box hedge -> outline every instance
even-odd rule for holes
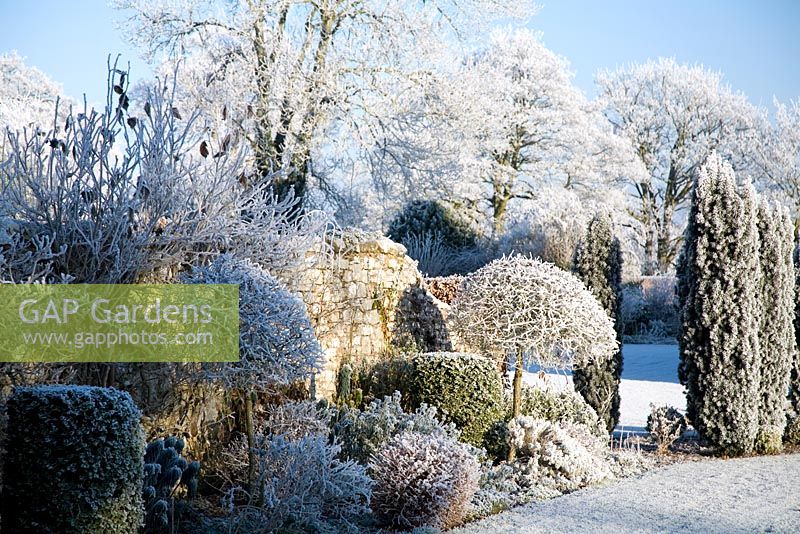
[[[144,449],[144,436],[140,421],[141,414],[128,393],[114,389],[82,386],[17,387],[7,401],[8,428],[6,439],[5,478],[2,499],[2,531],[9,532],[109,533],[136,533],[141,525],[143,515],[142,492]]]
[[[478,446],[482,444],[484,434],[497,419],[501,418],[504,411],[501,376],[493,360],[475,354],[446,352],[419,353],[411,357],[407,369],[408,374],[403,382],[404,398],[409,404],[409,408],[415,408],[424,403],[434,406],[438,409],[441,421],[454,423],[461,432],[461,440]]]

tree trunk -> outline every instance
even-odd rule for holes
[[[516,355],[515,368],[513,383],[512,414],[512,418],[519,416],[521,413],[521,393],[523,364],[523,355],[521,350],[518,350]],[[514,460],[516,456],[516,449],[512,444],[509,449],[508,460],[509,462]]]
[[[245,400],[244,404],[245,408],[245,428],[247,436],[248,448],[248,487],[252,494],[255,476],[255,451],[253,403],[253,397],[251,391],[244,392]]]

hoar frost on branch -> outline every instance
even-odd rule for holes
[[[277,280],[256,264],[227,255],[222,255],[207,267],[197,267],[181,278],[184,283],[212,284],[239,284],[239,345],[240,359],[237,363],[205,364],[206,376],[213,380],[219,380],[227,386],[247,391],[258,390],[270,391],[275,387],[307,378],[321,367],[322,351],[316,338],[304,303],[281,285]]]
[[[231,120],[252,150],[254,169],[251,180],[258,183],[275,168],[291,167],[292,171],[274,183],[280,199],[292,188],[297,198],[304,198],[311,178],[322,180],[320,172],[325,166],[325,142],[334,130],[351,132],[349,137],[357,142],[356,151],[375,144],[380,122],[371,118],[385,116],[391,101],[385,98],[426,71],[431,60],[448,40],[465,39],[476,22],[474,14],[486,17],[527,14],[530,3],[501,0],[405,0],[393,2],[344,0],[219,2],[200,0],[117,0],[116,6],[134,13],[124,26],[132,41],[144,47],[152,59],[163,53],[186,57],[194,83],[187,85],[187,96],[205,104],[205,127],[212,131],[219,120]]]
[[[787,200],[795,218],[800,217],[800,101],[791,102],[787,105],[776,100],[773,102],[776,109],[774,120],[769,132],[754,159],[759,172],[761,183],[766,189],[777,193],[778,200],[785,204]]]
[[[459,338],[471,346],[485,350],[501,357],[515,354],[521,349],[526,361],[548,368],[570,368],[575,361],[606,360],[617,350],[616,335],[611,321],[595,298],[575,276],[537,259],[515,256],[498,259],[464,278],[452,311],[452,319]]]
[[[700,66],[681,65],[670,59],[662,59],[598,74],[597,81],[599,92],[598,103],[619,134],[628,139],[646,170],[645,175],[627,175],[628,185],[638,202],[635,214],[644,227],[645,274],[668,272],[681,246],[680,214],[688,205],[694,175],[710,151],[715,150],[724,156],[733,158],[738,172],[743,173],[749,166],[749,154],[756,154],[759,137],[765,123],[763,111],[751,105],[743,94],[734,92],[722,82],[721,76]]]
[[[452,115],[449,119],[457,131],[453,142],[460,145],[462,172],[471,188],[464,191],[465,197],[482,202],[480,209],[488,209],[495,236],[503,233],[510,203],[515,199],[532,199],[544,185],[554,185],[584,193],[608,189],[626,176],[638,176],[643,172],[626,140],[615,136],[605,119],[573,84],[567,61],[546,48],[536,34],[525,29],[516,32],[492,33],[490,44],[467,60],[463,68],[453,75],[449,85],[443,88],[442,96]]]
[[[213,158],[202,158],[192,127],[200,114],[173,106],[174,90],[166,85],[145,90],[143,108],[134,110],[127,93],[127,73],[112,67],[109,71],[109,92],[106,110],[71,111],[46,136],[6,132],[7,160],[0,165],[0,235],[5,245],[0,264],[4,280],[27,282],[62,280],[89,283],[131,283],[183,265],[199,263],[224,251],[234,252],[269,267],[283,267],[298,261],[326,227],[327,219],[316,211],[295,219],[290,216],[297,202],[290,195],[281,200],[274,199],[269,181],[247,189],[239,183],[243,156],[235,147]]]

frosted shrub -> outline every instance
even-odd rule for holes
[[[261,434],[256,436],[254,451],[257,459],[255,475],[250,491],[245,491],[244,485],[232,487],[225,497],[229,513],[227,528],[229,532],[243,533],[285,531],[310,532],[358,532],[357,521],[368,512],[372,483],[363,467],[352,461],[343,461],[338,458],[340,447],[321,436],[311,436],[289,441],[282,436],[265,436]],[[241,465],[248,461],[246,456],[238,458]],[[242,447],[233,451],[241,456]]]
[[[371,402],[364,411],[351,408],[343,408],[334,426],[334,435],[342,442],[342,456],[366,464],[373,453],[377,451],[394,436],[406,432],[447,437],[457,439],[460,434],[453,424],[444,425],[437,418],[437,408],[423,404],[413,413],[404,412],[401,403],[401,393],[395,392],[394,394]]]
[[[318,436],[327,437],[330,432],[330,422],[334,412],[324,402],[306,401],[289,401],[281,404],[270,406],[267,411],[267,417],[264,425],[267,432],[272,435],[281,435],[290,440],[300,439],[307,436]]]
[[[390,223],[387,234],[394,241],[404,244],[411,237],[429,236],[439,238],[443,245],[451,249],[455,249],[476,246],[478,234],[467,219],[443,202],[434,200],[417,200],[406,204]]]
[[[759,331],[761,364],[760,377],[759,429],[756,441],[756,452],[771,454],[780,452],[786,423],[786,400],[792,368],[797,355],[794,327],[795,311],[795,276],[793,263],[794,223],[787,208],[780,206],[771,206],[762,198],[758,207],[758,224],[760,247],[761,279],[759,287],[762,301],[762,311]]]
[[[596,412],[579,393],[571,390],[557,390],[525,386],[522,390],[522,404],[521,411],[523,415],[552,422],[585,426],[595,436],[605,439],[608,435],[605,425]]]
[[[531,462],[537,463],[546,476],[556,479],[566,488],[576,489],[605,480],[613,476],[609,467],[601,454],[603,443],[589,437],[589,434],[544,420],[525,416],[515,417],[509,424],[508,429],[510,442],[518,451],[521,458],[529,458]]]
[[[208,378],[219,380],[231,386],[248,390],[252,389],[265,390],[306,378],[319,369],[322,359],[322,353],[303,302],[261,267],[247,260],[237,259],[227,254],[219,257],[209,266],[196,268],[182,277],[182,282],[202,284],[239,284],[239,343],[240,361],[233,363],[207,364],[205,368]]]
[[[671,445],[683,434],[687,427],[687,423],[685,418],[678,410],[673,407],[665,405],[655,405],[651,404],[651,413],[648,415],[646,429],[657,444],[657,451],[660,455],[666,453]]]
[[[442,201],[428,200],[417,200],[406,204],[390,223],[387,234],[391,239],[405,246],[410,257],[417,260],[420,271],[427,276],[443,276],[473,270],[484,260],[477,247],[479,236],[470,221]]]
[[[593,293],[613,321],[619,347],[611,359],[603,361],[576,365],[573,374],[575,388],[598,413],[603,420],[609,433],[613,430],[619,419],[620,396],[619,391],[623,362],[621,309],[623,296],[621,287],[622,271],[622,255],[619,241],[614,235],[612,229],[612,221],[609,215],[597,215],[590,222],[584,237],[576,248],[573,269],[576,274]]]
[[[0,504],[3,532],[75,532],[125,534],[136,532],[143,520],[142,482],[145,450],[144,433],[140,425],[141,414],[128,393],[114,389],[83,386],[16,387],[6,404],[8,418],[3,495]]]
[[[490,359],[475,354],[446,352],[436,352],[418,354],[411,357],[407,378],[406,400],[412,407],[426,403],[436,407],[442,420],[454,423],[461,433],[460,439],[480,447],[484,434],[494,421],[498,420],[503,414],[503,391],[502,380],[495,363]]]
[[[471,499],[477,490],[480,476],[479,464],[468,447],[447,436],[407,432],[394,437],[370,459],[370,472],[375,482],[372,500],[372,509],[381,524],[406,529],[428,525],[446,529],[462,523]]]
[[[204,158],[203,146],[209,143],[193,134],[198,113],[190,109],[178,110],[172,99],[177,88],[168,84],[143,91],[144,108],[135,110],[127,93],[127,73],[111,67],[106,109],[69,110],[65,118],[56,118],[53,130],[34,136],[5,131],[5,161],[0,162],[0,240],[4,241],[0,262],[4,279],[17,282],[68,281],[87,283],[132,283],[144,279],[169,277],[179,266],[196,264],[221,252],[232,251],[266,265],[279,267],[297,262],[327,225],[327,219],[315,211],[293,220],[294,199],[274,200],[269,181],[281,177],[278,172],[258,186],[243,188],[238,179],[246,173],[242,148],[235,144],[219,150],[218,157]]]

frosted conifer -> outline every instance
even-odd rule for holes
[[[613,236],[610,216],[606,214],[598,214],[590,221],[585,236],[576,249],[573,267],[576,275],[584,282],[598,300],[614,323],[619,348],[610,360],[592,361],[576,365],[573,373],[575,388],[597,412],[611,432],[618,422],[620,402],[619,387],[622,369],[622,327],[620,316],[622,297],[621,282],[622,258],[619,240]]]
[[[715,154],[711,154],[701,169],[694,184],[684,248],[678,265],[678,288],[681,307],[681,321],[679,379],[686,386],[687,414],[695,428],[723,454],[736,455],[752,452],[758,430],[760,359],[759,353],[760,301],[758,282],[760,278],[757,215],[757,206],[754,189],[750,186],[738,192],[732,167]]]
[[[800,416],[800,355],[796,352],[792,366],[789,389],[789,400],[792,413],[791,416],[794,421]],[[796,290],[795,295],[795,306],[794,327],[796,347],[800,347],[800,290]],[[793,256],[794,266],[795,284],[796,288],[800,288],[800,245],[795,247]],[[792,424],[792,421],[787,422]]]
[[[796,349],[794,336],[795,286],[793,259],[793,223],[787,209],[781,206],[771,207],[763,198],[758,205],[758,223],[760,246],[762,314],[760,328],[760,352],[761,356],[760,377],[759,430],[756,446],[760,453],[778,453],[782,447],[782,438],[786,422],[785,400]]]

